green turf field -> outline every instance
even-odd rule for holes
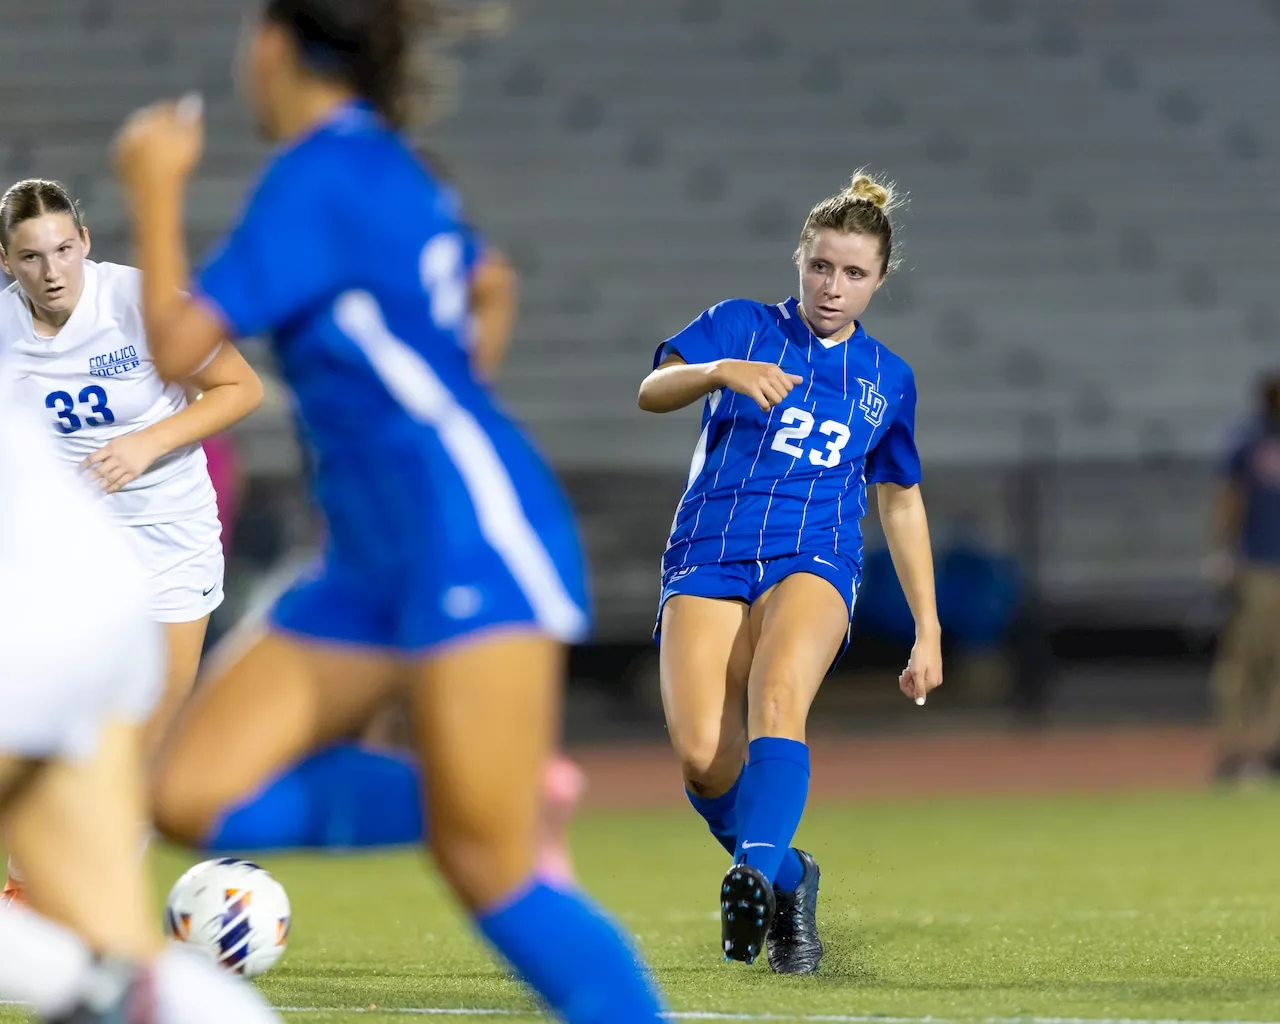
[[[676,1010],[834,1020],[882,1015],[913,1020],[1042,1017],[1102,1019],[1280,1021],[1280,791],[1236,794],[979,801],[812,808],[800,840],[818,856],[824,871],[820,915],[828,951],[820,976],[796,980],[774,977],[762,963],[750,968],[720,962],[716,886],[725,862],[690,812],[585,817],[575,839],[584,881],[636,932]],[[296,1022],[388,1020],[393,1009],[493,1008],[511,1023],[539,1019],[523,991],[487,960],[436,881],[410,852],[359,858],[264,858],[290,891],[296,916],[290,950],[261,987]],[[156,860],[164,888],[191,860],[164,852]],[[477,1017],[445,1014],[433,1018],[457,1023]]]

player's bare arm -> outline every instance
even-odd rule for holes
[[[900,676],[900,686],[904,694],[922,704],[930,691],[942,684],[941,628],[938,617],[935,594],[933,560],[926,512],[919,486],[902,487],[890,482],[877,485],[877,497],[880,519],[896,571],[916,625],[916,638],[907,667]]]
[[[187,380],[193,399],[186,408],[141,430],[114,439],[85,459],[83,466],[92,471],[108,494],[115,492],[140,476],[159,459],[176,450],[200,442],[233,426],[256,410],[263,399],[263,383],[236,348],[224,344],[206,366]]]
[[[518,277],[512,265],[500,251],[491,248],[486,251],[471,280],[470,297],[473,337],[472,362],[477,376],[484,380],[492,380],[497,374],[510,346],[518,310]]]
[[[182,228],[183,198],[186,182],[203,155],[204,125],[198,98],[189,97],[177,103],[162,103],[140,110],[128,120],[115,141],[114,160],[135,227],[139,267],[143,272],[143,309],[145,326],[157,372],[168,381],[185,380],[198,370],[222,344],[226,331],[213,311],[184,294],[189,282],[189,266]]]
[[[640,385],[638,404],[642,410],[657,413],[670,412],[687,406],[712,391],[725,388],[752,398],[764,411],[779,404],[803,378],[785,372],[775,363],[732,359],[722,359],[707,363],[689,364],[677,354],[670,354]]]

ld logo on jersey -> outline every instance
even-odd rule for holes
[[[859,378],[858,382],[862,390],[860,404],[865,420],[876,429],[881,425],[889,402],[877,389],[873,382]]]
[[[139,367],[140,363],[135,346],[130,345],[111,352],[94,356],[89,359],[89,375],[97,377],[114,377],[131,371]]]

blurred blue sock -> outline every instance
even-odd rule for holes
[[[737,804],[742,778],[741,772],[728,791],[717,797],[701,797],[686,788],[687,798],[697,813],[701,815],[707,823],[712,834],[731,856],[735,850],[739,825]]]
[[[556,1016],[570,1024],[657,1024],[662,1008],[647,971],[623,935],[605,915],[581,895],[562,892],[537,882],[510,901],[476,917],[481,932],[521,975],[540,994]]]
[[[771,883],[775,882],[803,813],[809,784],[810,762],[808,746],[798,741],[775,737],[763,737],[750,742],[748,763],[744,773],[738,842],[734,852],[735,862],[741,859],[761,871]]]
[[[214,852],[311,848],[357,848],[407,844],[421,841],[424,834],[421,781],[417,766],[405,756],[345,744],[316,754],[288,771],[226,816],[205,849]]]

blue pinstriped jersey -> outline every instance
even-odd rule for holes
[[[908,487],[921,481],[921,468],[914,438],[916,391],[910,366],[858,326],[847,342],[830,344],[814,336],[800,316],[795,298],[773,305],[735,298],[714,306],[657,349],[655,367],[673,351],[690,364],[729,358],[773,363],[803,379],[778,406],[763,412],[753,399],[722,388],[708,395],[685,494],[678,507],[664,560],[664,569],[719,562],[763,560],[805,552],[835,552],[860,562],[867,484],[890,483]]]

